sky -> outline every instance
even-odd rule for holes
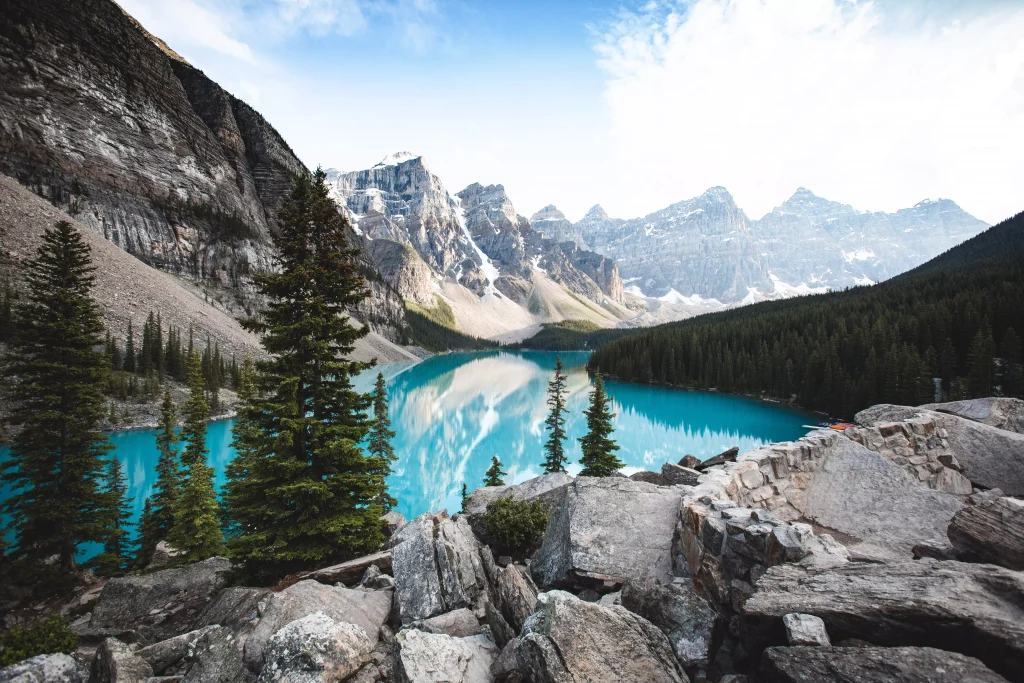
[[[452,194],[473,182],[504,185],[518,212],[527,216],[552,202],[574,221],[597,203],[615,218],[642,216],[721,184],[752,219],[766,214],[803,186],[821,196],[865,210],[895,211],[927,198],[948,198],[990,224],[1024,210],[1024,2],[1017,0],[502,0],[118,0],[126,10],[198,68],[261,112],[281,133],[305,164],[348,171],[368,168],[393,151],[419,153]]]

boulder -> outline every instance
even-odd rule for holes
[[[392,536],[408,522],[402,514],[394,510],[390,510],[381,517],[384,533],[387,539]]]
[[[661,486],[666,485],[666,482],[661,473],[653,472],[644,470],[640,470],[629,475],[629,479]]]
[[[646,585],[628,582],[623,586],[620,599],[623,607],[651,622],[665,633],[682,668],[699,667],[703,668],[709,665],[718,619],[717,614],[710,604],[695,592],[691,582],[682,579],[667,585]]]
[[[901,647],[895,648],[873,647],[774,647],[766,650],[762,658],[757,679],[760,683],[807,683],[815,681],[890,683],[1005,683],[1005,679],[987,668],[981,661],[955,653],[924,647]]]
[[[957,559],[952,546],[948,541],[934,540],[920,542],[914,546],[912,550],[914,559],[929,558],[939,560],[953,560]]]
[[[702,461],[698,458],[690,454],[686,454],[678,463],[680,466],[691,469],[699,469],[698,467]],[[738,446],[737,448],[737,454],[738,452]]]
[[[664,463],[661,472],[662,477],[666,485],[679,485],[696,486],[701,475],[699,471],[671,463]]]
[[[86,683],[89,679],[89,672],[74,656],[63,653],[56,653],[36,656],[0,669],[0,683]]]
[[[168,669],[189,657],[201,637],[215,627],[207,626],[146,647],[139,650],[136,654],[146,662],[151,668],[153,673],[159,676],[164,674]]]
[[[879,645],[937,647],[980,658],[987,666],[1013,680],[1021,680],[1024,669],[1024,574],[995,566],[925,559],[888,564],[854,563],[827,569],[810,569],[790,564],[770,568],[757,582],[755,592],[743,605],[746,642],[754,652],[759,646],[784,643],[782,617],[794,612],[821,617],[834,641],[856,638]]]
[[[259,603],[270,593],[269,589],[262,588],[230,587],[224,589],[210,602],[197,619],[196,627],[219,625],[227,627],[237,633],[251,631],[259,619]]]
[[[182,553],[165,541],[159,541],[155,547],[149,563],[145,569],[148,572],[166,568],[173,564]]]
[[[194,629],[196,620],[218,590],[224,587],[230,564],[227,559],[216,557],[178,568],[167,569],[144,575],[114,578],[107,581],[93,610],[89,628],[93,630],[121,629],[134,631],[142,642],[157,642]]]
[[[114,638],[108,638],[98,647],[93,662],[90,683],[143,683],[155,673],[152,668],[137,652],[137,647],[126,644]]]
[[[564,501],[550,516],[543,543],[531,567],[532,574],[540,586],[572,586],[579,583],[622,583],[626,580],[671,582],[672,578],[672,541],[683,491],[683,487],[661,487],[624,478],[600,478],[578,477],[567,487]]]
[[[493,679],[499,683],[525,683],[526,679],[522,672],[517,650],[517,642],[511,640],[502,649],[499,655],[492,664],[490,672]]]
[[[977,486],[985,488],[1000,488],[1009,496],[1024,496],[1024,435],[946,413],[935,412],[920,408],[883,404],[874,406],[858,413],[855,417],[858,423],[870,426],[890,422],[897,422],[921,415],[932,418],[940,429],[940,433],[965,476]]]
[[[574,478],[563,471],[538,476],[515,485],[491,487],[482,487],[475,490],[467,497],[465,508],[466,513],[471,516],[478,516],[483,514],[490,503],[499,498],[510,497],[517,501],[539,501],[548,509],[559,503],[566,487]]]
[[[722,465],[727,463],[736,461],[739,451],[739,447],[735,446],[720,454],[707,459],[694,466],[693,469],[702,472],[717,465]],[[681,461],[679,465],[684,465]]]
[[[1004,430],[1024,434],[1024,400],[1013,398],[981,398],[961,401],[922,405],[920,408],[953,415]]]
[[[985,562],[1024,572],[1024,501],[1011,498],[1004,497],[963,509],[954,516],[947,530],[949,540],[958,559],[971,562]]]
[[[382,573],[380,569],[375,565],[370,565],[364,573],[362,578],[359,582],[360,587],[370,590],[394,590],[395,586],[395,582],[393,577],[387,574]]]
[[[518,566],[513,564],[499,571],[494,584],[494,601],[500,610],[505,620],[514,630],[516,634],[520,633],[526,620],[534,611],[536,607],[538,591],[525,567]]]
[[[415,628],[428,633],[443,634],[455,637],[465,637],[481,634],[481,624],[473,613],[466,607],[414,623]]]
[[[396,635],[396,648],[394,658],[394,671],[400,683],[491,683],[490,668],[500,652],[488,637],[479,635],[463,638],[455,638],[447,635],[427,633],[413,629],[404,629]]]
[[[289,623],[276,632],[267,643],[265,650],[265,662],[257,683],[274,683],[281,680],[290,683],[332,683],[342,681],[356,672],[370,661],[373,645],[362,627],[346,622],[340,622],[318,611]]]
[[[261,617],[250,633],[243,634],[244,642],[243,650],[245,666],[252,672],[258,672],[263,665],[265,645],[277,631],[293,621],[315,613],[320,612],[337,621],[350,623],[361,627],[368,636],[371,644],[376,643],[382,626],[387,620],[391,609],[392,597],[391,591],[368,591],[328,586],[312,580],[303,580],[277,593],[270,593],[261,605]]]
[[[933,490],[911,479],[902,468],[887,458],[849,439],[839,437],[812,477],[806,491],[806,505],[803,512],[806,518],[853,538],[846,544],[850,551],[863,558],[882,560],[911,559],[913,546],[921,541],[944,539],[949,521],[963,506],[960,500],[948,494]]]
[[[443,514],[435,515],[427,513],[412,520],[392,538],[393,569],[396,586],[395,597],[401,622],[407,624],[467,606],[474,607],[487,595],[488,578],[481,557],[481,547],[464,517],[452,519]]]
[[[370,566],[375,566],[385,574],[392,573],[392,555],[390,550],[384,551],[306,573],[301,575],[301,579],[310,579],[327,584],[341,583],[347,586],[351,586],[357,584]]]
[[[247,679],[235,634],[226,627],[218,626],[207,631],[198,640],[191,655],[191,662],[183,678],[181,683],[245,683]]]
[[[679,667],[668,639],[657,627],[641,617],[620,606],[607,607],[585,602],[568,593],[558,590],[539,594],[537,611],[528,619],[517,645],[517,653],[525,674],[536,683],[610,683],[622,681],[643,681],[647,683],[681,683],[688,680]]]
[[[824,622],[818,617],[811,615],[795,613],[783,615],[783,622],[788,643],[792,646],[830,646],[831,644]]]

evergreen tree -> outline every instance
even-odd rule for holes
[[[377,475],[380,479],[380,485],[381,491],[379,501],[385,513],[393,508],[397,501],[387,493],[386,477],[391,474],[391,464],[398,459],[390,442],[396,433],[390,429],[389,409],[386,386],[382,373],[378,373],[371,399],[374,416],[371,425],[367,450],[369,457],[376,460]]]
[[[101,574],[116,575],[123,573],[127,568],[131,559],[131,541],[127,530],[131,525],[131,502],[127,494],[127,484],[121,462],[116,456],[110,456],[106,476],[106,495],[108,499],[105,524],[104,550],[90,562]]]
[[[491,467],[485,472],[484,486],[492,487],[493,486],[503,486],[504,482],[503,478],[507,473],[501,469],[502,464],[497,456],[492,456],[492,462]]]
[[[274,236],[279,270],[254,279],[269,303],[260,320],[247,320],[247,328],[262,334],[262,344],[270,358],[256,364],[255,393],[239,411],[245,450],[244,462],[231,471],[226,489],[226,517],[232,533],[231,554],[249,577],[274,578],[301,567],[339,561],[378,549],[383,540],[380,521],[383,483],[377,458],[365,456],[359,446],[369,433],[368,398],[354,390],[351,377],[372,365],[348,360],[356,341],[368,333],[368,327],[353,327],[347,313],[368,296],[358,266],[358,252],[347,244],[348,225],[328,194],[324,173],[318,169],[314,175],[299,174],[279,213],[280,229]]]
[[[583,453],[580,462],[583,466],[580,476],[605,477],[611,476],[624,465],[614,453],[620,448],[610,437],[614,429],[612,425],[612,415],[601,372],[596,372],[594,386],[589,407],[585,412],[588,430],[587,434],[579,439]]]
[[[22,425],[3,466],[3,480],[15,493],[2,504],[15,531],[16,554],[41,560],[57,553],[61,570],[75,571],[74,551],[79,543],[106,540],[104,527],[109,497],[101,490],[104,468],[104,456],[111,447],[98,427],[106,412],[102,393],[109,377],[109,360],[103,350],[103,329],[98,308],[89,295],[94,281],[89,248],[76,229],[63,220],[45,232],[35,258],[25,264],[27,299],[15,308],[15,330],[3,373],[18,378],[11,391],[10,423]]]
[[[566,377],[563,372],[564,368],[560,356],[556,356],[556,365],[554,378],[549,382],[547,396],[547,404],[549,408],[549,414],[544,423],[549,430],[549,437],[544,446],[545,454],[544,469],[545,473],[564,472],[567,459],[564,452],[564,442],[566,438],[565,427],[565,402],[567,391],[565,384]]]
[[[165,389],[156,436],[156,446],[159,454],[156,466],[157,477],[151,502],[148,497],[146,503],[151,506],[150,518],[147,524],[143,524],[139,554],[141,561],[147,565],[157,544],[162,540],[167,540],[173,525],[173,513],[174,505],[182,484],[177,451],[178,436],[175,430],[177,419],[176,409],[169,389]]]
[[[129,319],[129,323],[126,340],[124,358],[122,364],[123,371],[131,372],[135,372],[137,368],[133,326],[131,319]]]
[[[14,325],[14,317],[13,306],[16,295],[14,288],[9,279],[5,278],[0,289],[0,343],[6,343],[13,337]]]
[[[990,329],[986,323],[976,334],[969,350],[968,357],[967,391],[972,396],[991,396],[994,382],[994,366],[995,346]]]
[[[201,360],[198,354],[192,353],[188,363],[188,385],[190,394],[182,409],[183,421],[181,436],[184,447],[180,456],[182,468],[182,485],[172,506],[173,520],[168,539],[169,543],[184,554],[187,561],[194,562],[211,557],[222,551],[223,537],[217,519],[217,501],[213,483],[213,468],[207,464],[206,433],[209,407],[205,399]]]
[[[461,489],[461,507],[460,509],[462,513],[467,513],[468,492],[468,488],[466,483],[464,482]]]
[[[161,532],[158,521],[154,515],[150,497],[146,497],[143,510],[139,522],[139,543],[140,547],[136,556],[136,564],[139,569],[144,569],[151,560],[157,544],[161,539]]]

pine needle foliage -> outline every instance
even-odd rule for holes
[[[103,349],[103,329],[99,311],[90,294],[94,281],[90,250],[76,229],[63,220],[45,232],[35,257],[25,265],[27,296],[14,308],[14,333],[4,367],[5,377],[12,378],[10,424],[22,425],[4,467],[3,481],[15,492],[3,505],[15,532],[16,556],[41,560],[57,553],[61,570],[76,571],[74,556],[77,544],[89,541],[104,542],[109,498],[102,489],[106,453],[112,448],[98,426],[107,413],[102,390],[109,374],[109,360]]]
[[[564,367],[559,356],[556,356],[556,362],[555,375],[548,385],[547,402],[549,409],[549,414],[544,423],[549,431],[549,437],[544,446],[545,454],[544,469],[545,473],[564,472],[567,460],[564,450],[564,443],[566,439],[565,424],[566,377],[564,373]]]
[[[348,225],[329,196],[322,169],[311,175],[299,174],[279,212],[280,230],[274,237],[278,266],[276,272],[256,277],[256,284],[269,303],[259,319],[246,321],[248,328],[262,335],[261,343],[269,358],[256,363],[252,394],[241,409],[234,438],[241,443],[237,464],[229,473],[225,496],[225,518],[230,531],[230,554],[249,580],[272,580],[301,568],[341,561],[378,549],[383,541],[381,525],[383,486],[379,461],[359,448],[372,426],[367,414],[370,399],[354,389],[351,377],[373,365],[349,359],[357,340],[368,333],[367,327],[354,327],[347,313],[368,296],[359,268],[357,252],[347,242]]]
[[[111,455],[108,461],[106,476],[106,494],[108,498],[105,525],[104,551],[92,559],[90,563],[101,574],[112,576],[120,575],[128,568],[132,559],[131,552],[132,543],[129,532],[131,513],[131,501],[127,494],[127,484],[122,463],[116,456]]]
[[[177,445],[178,437],[176,430],[177,420],[177,410],[168,388],[164,395],[155,440],[159,455],[156,467],[157,478],[152,497],[147,499],[147,504],[151,505],[150,514],[143,519],[139,554],[140,562],[147,564],[158,543],[168,538],[173,522],[173,512],[174,504],[182,484]]]
[[[492,456],[492,463],[490,467],[485,473],[484,486],[492,487],[497,486],[504,486],[504,481],[503,477],[508,473],[501,469],[503,465],[497,456]]]
[[[597,372],[594,379],[594,389],[591,393],[590,404],[585,413],[588,430],[587,434],[579,439],[583,453],[580,462],[583,467],[580,476],[603,477],[611,476],[625,464],[614,454],[620,448],[611,438],[614,428],[612,424],[613,414],[609,406],[610,400],[605,390],[602,374]]]
[[[390,511],[398,501],[388,494],[386,480],[392,470],[391,466],[397,459],[391,441],[396,433],[390,429],[389,406],[386,386],[383,374],[379,372],[376,379],[374,390],[371,396],[373,415],[367,449],[369,457],[376,461],[377,475],[380,479],[380,485],[381,491],[379,501],[384,513]]]

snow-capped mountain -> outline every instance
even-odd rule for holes
[[[534,226],[556,240],[570,240],[616,260],[628,292],[699,310],[819,292],[881,281],[911,269],[989,227],[948,200],[928,200],[893,213],[859,211],[850,206],[821,198],[804,188],[759,220],[750,221],[725,188],[713,187],[699,197],[683,201],[639,219],[612,219],[597,205],[574,225],[551,205],[537,214]]]

